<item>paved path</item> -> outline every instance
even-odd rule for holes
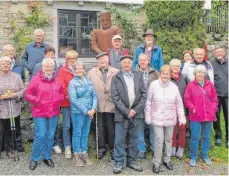
[[[38,167],[33,171],[28,169],[29,160],[29,156],[24,153],[20,153],[20,161],[15,162],[4,155],[6,154],[2,152],[2,156],[0,160],[0,174],[3,175],[113,175],[112,171],[114,163],[114,161],[111,161],[108,156],[107,156],[98,162],[95,160],[92,161],[96,162],[91,166],[80,167],[76,167],[71,159],[66,159],[63,154],[57,155],[53,155],[53,160],[55,164],[55,168],[50,168],[45,165],[43,161],[39,163]],[[211,167],[206,166],[202,163],[198,162],[198,166],[194,168],[190,168],[186,159],[182,161],[175,159],[171,160],[174,164],[174,171],[169,171],[163,167],[166,171],[159,173],[162,175],[228,175],[228,165],[226,164],[214,163]],[[143,167],[144,171],[140,173],[132,170],[128,168],[124,168],[122,175],[155,175],[151,170],[152,166],[152,160],[149,155],[148,158],[142,161],[138,161]]]

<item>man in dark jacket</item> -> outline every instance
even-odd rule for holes
[[[20,75],[24,83],[25,79],[25,73],[23,68],[19,63],[17,59],[15,58],[16,54],[16,51],[12,44],[8,44],[3,47],[3,54],[9,57],[12,61],[12,63],[11,70],[16,73]],[[16,136],[16,140],[15,138],[16,144],[16,149],[20,152],[24,152],[24,149],[22,141],[21,128],[20,116],[19,116],[15,118]]]
[[[136,71],[138,71],[142,73],[144,84],[147,90],[148,90],[149,87],[152,81],[157,80],[159,77],[159,72],[154,69],[149,63],[149,57],[145,53],[141,53],[139,56],[138,60],[138,64],[136,67]],[[154,150],[154,144],[153,131],[153,127],[154,126],[150,125],[149,126],[145,124],[145,120],[141,118],[141,122],[139,132],[139,139],[138,150],[138,154],[137,158],[139,159],[143,159],[146,158],[146,149],[145,138],[145,134],[149,134],[150,146],[151,151],[153,152]]]
[[[120,59],[121,61],[121,69],[112,80],[111,90],[112,100],[115,105],[115,137],[114,156],[116,163],[113,170],[114,173],[119,173],[122,171],[125,157],[125,148],[124,143],[127,136],[128,151],[127,149],[127,164],[126,166],[134,170],[139,172],[143,171],[142,167],[137,164],[136,162],[138,150],[138,138],[140,122],[143,117],[144,108],[146,99],[146,89],[144,85],[144,82],[142,78],[142,73],[138,72],[132,71],[133,58],[130,56],[124,56]]]
[[[217,121],[213,123],[213,125],[215,132],[215,145],[220,146],[222,142],[222,133],[220,125],[220,117],[221,107],[222,105],[224,115],[225,123],[226,137],[225,135],[226,141],[226,145],[228,148],[228,60],[225,55],[225,49],[222,47],[217,47],[216,49],[215,47],[214,53],[215,59],[211,61],[212,66],[214,70],[214,85],[216,89],[218,97],[218,102],[219,102],[218,106],[218,110],[216,114],[217,120]]]

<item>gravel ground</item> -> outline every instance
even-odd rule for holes
[[[55,164],[55,168],[50,168],[41,161],[36,169],[32,171],[28,169],[29,161],[29,157],[24,153],[19,153],[20,157],[20,161],[15,162],[7,157],[3,152],[0,161],[0,174],[3,175],[111,175],[113,174],[112,170],[113,170],[114,161],[111,161],[109,156],[104,157],[103,159],[97,162],[95,159],[93,160],[94,164],[91,166],[80,167],[76,167],[71,159],[66,159],[63,154],[58,155],[56,154],[53,155],[53,160]],[[204,165],[202,162],[198,162],[197,167],[191,169],[188,164],[188,160],[182,160],[172,159],[174,166],[174,171],[169,171],[163,166],[164,171],[159,174],[164,175],[228,175],[228,165],[220,163],[213,163],[211,167]],[[149,155],[148,158],[137,162],[142,165],[144,171],[140,173],[132,170],[128,168],[124,168],[124,169],[121,175],[153,175],[152,168],[152,160]]]

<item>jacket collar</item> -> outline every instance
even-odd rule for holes
[[[156,71],[155,70],[150,64],[148,68],[148,73],[152,73]],[[137,71],[141,71],[141,69],[139,65],[137,63],[136,70]]]
[[[216,62],[218,62],[220,64],[224,64],[228,62],[229,61],[225,58],[227,57],[225,57],[223,62],[222,63],[217,59],[215,57]]]
[[[42,70],[40,70],[37,75],[38,76],[39,76],[41,80],[51,82],[49,81],[54,81],[57,75],[54,71],[53,73],[53,77],[49,80],[45,77]]]
[[[73,71],[71,71],[68,64],[67,63],[63,66],[64,68],[64,70],[72,75],[73,75],[75,74],[71,72]]]
[[[153,50],[157,50],[159,48],[158,45],[154,44]],[[145,43],[143,43],[139,45],[140,47],[140,48],[144,49],[145,47]]]
[[[172,81],[169,80],[165,83],[162,82],[160,78],[158,79],[159,81],[160,86],[165,87],[167,87],[170,83]]]
[[[205,78],[204,82],[204,86],[210,83],[210,81],[209,80]],[[193,80],[194,84],[199,85],[201,84],[195,79]]]

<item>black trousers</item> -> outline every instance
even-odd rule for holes
[[[218,110],[216,114],[217,120],[217,121],[213,123],[213,125],[215,132],[215,139],[222,139],[222,133],[220,123],[220,117],[221,107],[222,107],[224,116],[225,124],[226,135],[225,137],[227,142],[228,140],[228,97],[218,97],[219,104],[218,105]]]
[[[0,119],[0,150],[1,152],[3,148],[6,152],[14,151],[13,150],[13,146],[12,133],[10,123],[10,119]],[[14,118],[15,120],[16,136],[15,143],[16,141],[16,146],[22,146],[21,126],[20,121],[20,116]]]
[[[114,144],[115,136],[115,128],[114,117],[114,113],[103,113],[97,112],[97,116],[98,132],[98,142],[99,152],[105,152],[106,150],[106,144],[107,142],[110,151],[113,155]]]

